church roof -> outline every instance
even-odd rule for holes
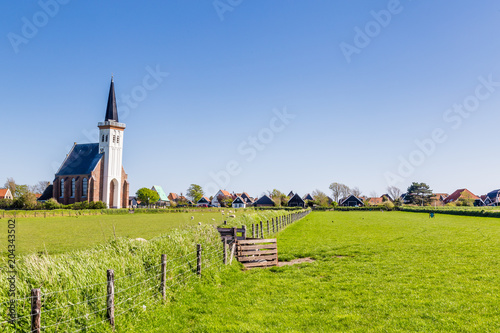
[[[118,122],[118,115],[116,102],[113,78],[111,81],[108,99],[107,105],[106,114],[104,121],[107,121],[112,120]]]
[[[92,143],[90,144],[75,144],[63,163],[56,176],[68,175],[72,175],[89,174],[93,171],[103,155],[99,153],[99,143]]]
[[[51,184],[45,189],[42,195],[38,198],[36,199],[39,201],[44,201],[48,200],[53,197],[53,185]]]

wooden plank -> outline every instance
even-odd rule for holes
[[[217,228],[217,231],[220,232],[226,233],[226,232],[230,234],[232,233],[233,228]],[[240,233],[244,232],[247,229],[241,228],[236,228],[237,232]]]
[[[258,255],[269,254],[277,254],[277,249],[274,249],[270,250],[265,250],[247,251],[242,251],[238,254],[241,256],[250,255],[260,254]]]
[[[246,257],[240,257],[239,256],[238,261],[243,262],[259,262],[263,260],[268,261],[275,261],[277,257],[276,253],[275,255],[264,256]]]
[[[248,240],[239,241],[238,244],[241,245],[253,244],[268,243],[275,243],[277,242],[276,239],[266,239],[250,240],[246,239]]]
[[[277,265],[275,262],[258,262],[260,263],[254,262],[256,263],[243,263],[244,267],[248,268],[261,267],[271,267]]]
[[[238,249],[238,251],[244,251],[260,249],[277,249],[276,244],[267,244],[265,245],[255,245],[251,246],[251,245],[240,246]]]

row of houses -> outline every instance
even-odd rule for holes
[[[159,201],[155,204],[158,206],[171,206],[172,204],[186,206],[211,207],[220,207],[230,203],[233,208],[260,207],[271,207],[276,205],[275,201],[268,195],[263,195],[260,197],[252,197],[246,192],[237,193],[235,192],[231,193],[225,190],[219,190],[214,196],[210,197],[203,196],[198,201],[194,202],[183,195],[171,192],[167,195],[161,186],[155,184],[151,189],[159,194]],[[287,206],[292,207],[306,207],[308,201],[313,201],[314,199],[309,193],[302,197],[292,191],[288,194]],[[129,199],[129,207],[136,207],[141,204],[135,196],[131,196]],[[328,198],[330,203],[334,201],[330,198]]]

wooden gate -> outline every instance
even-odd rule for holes
[[[237,240],[237,255],[238,261],[242,263],[247,268],[276,266],[278,262],[277,242],[276,239],[249,239],[245,240]]]

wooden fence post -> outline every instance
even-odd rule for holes
[[[201,244],[197,244],[197,275],[200,276],[201,276],[201,253],[202,249]]]
[[[107,317],[113,330],[114,330],[115,326],[114,307],[114,270],[108,268],[107,273]]]
[[[275,232],[275,221],[273,217],[272,219],[272,225],[273,235]]]
[[[166,258],[167,258],[166,254],[162,254],[161,257],[161,291],[163,300],[166,300]]]
[[[234,242],[238,241],[237,240],[237,229],[238,228],[234,227],[232,229],[232,235],[234,239]]]
[[[224,225],[227,225],[227,220],[224,220]]]
[[[259,225],[257,222],[256,227],[256,237],[253,238],[259,238]]]
[[[245,241],[246,238],[246,233],[247,233],[246,229],[246,225],[242,225],[243,233],[242,231],[242,236]]]
[[[42,332],[41,331],[41,289],[37,288],[39,289],[32,289],[31,292],[31,332],[38,333]]]
[[[225,238],[223,238],[223,261],[224,265],[227,265],[227,239]]]
[[[261,238],[264,239],[263,224],[261,220],[260,222],[260,226],[261,234]]]
[[[267,233],[269,236],[270,232],[270,227],[269,220],[267,220]]]
[[[252,224],[252,238],[255,238],[255,224]]]

